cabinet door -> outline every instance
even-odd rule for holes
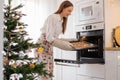
[[[106,79],[104,80],[117,80],[117,52],[115,51],[106,51],[105,54],[105,70],[106,68],[105,73]]]
[[[91,78],[91,80],[103,80],[105,79],[99,78]]]
[[[104,73],[105,75],[104,70],[105,66],[102,64],[80,64],[80,67],[77,68],[77,74],[84,75],[97,77],[102,78],[104,78]]]
[[[118,80],[120,80],[120,50],[118,53]]]
[[[104,80],[104,78],[98,78],[94,77],[96,78],[88,76],[83,76],[79,75],[78,77],[77,75],[77,80]]]
[[[55,61],[54,63],[54,67],[53,76],[54,74],[53,80],[63,80],[61,79],[62,73],[61,72],[62,68],[61,70],[61,65],[56,65]],[[55,58],[60,59],[61,59],[62,55],[61,53],[61,49],[54,47],[53,50],[54,59],[57,59]]]
[[[91,80],[91,78],[87,76],[83,76],[79,75],[78,77],[77,75],[77,80]]]
[[[62,80],[76,80],[76,67],[68,66],[62,66]],[[59,79],[58,78],[58,80],[59,80]]]
[[[120,65],[118,68],[118,80],[120,80]]]
[[[62,71],[61,73],[62,69],[61,65],[56,65],[55,63],[54,68],[54,72],[53,76],[54,74],[53,80],[62,80]]]

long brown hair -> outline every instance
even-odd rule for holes
[[[69,1],[63,1],[59,7],[59,9],[54,13],[56,14],[60,14],[63,10],[64,9],[68,7],[73,6],[73,4]],[[65,17],[63,17],[63,21],[62,25],[63,29],[62,28],[63,35],[65,33],[66,29],[67,22],[67,18]]]

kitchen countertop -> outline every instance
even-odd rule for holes
[[[120,46],[119,48],[115,47],[106,47],[105,50],[108,51],[120,51]]]

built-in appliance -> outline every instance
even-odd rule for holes
[[[55,59],[56,62],[67,63],[81,64],[86,63],[92,64],[97,63],[104,63],[104,23],[97,23],[93,24],[89,24],[80,26],[76,26],[76,39],[77,37],[78,41],[81,41],[84,36],[84,41],[87,42],[91,43],[97,46],[93,47],[85,48],[81,48],[74,51],[76,51],[76,60],[68,59],[70,60],[66,59]]]
[[[91,43],[97,46],[95,47],[87,48],[78,50],[77,53],[77,61],[85,61],[89,63],[104,63],[104,24],[102,23],[97,23],[95,24],[91,24],[87,25],[79,26],[80,29],[77,29],[77,33],[76,35],[78,40],[81,40],[84,36],[84,41]]]
[[[75,25],[81,25],[91,23],[102,22],[104,20],[103,17],[103,11],[104,13],[103,9],[104,5],[103,4],[103,0],[80,0],[80,2],[77,2],[75,5],[75,18],[76,22],[75,20]]]

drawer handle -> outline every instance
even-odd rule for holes
[[[68,64],[57,63],[57,62],[54,64],[58,65],[67,66],[76,67],[80,67],[80,64],[76,65]]]

